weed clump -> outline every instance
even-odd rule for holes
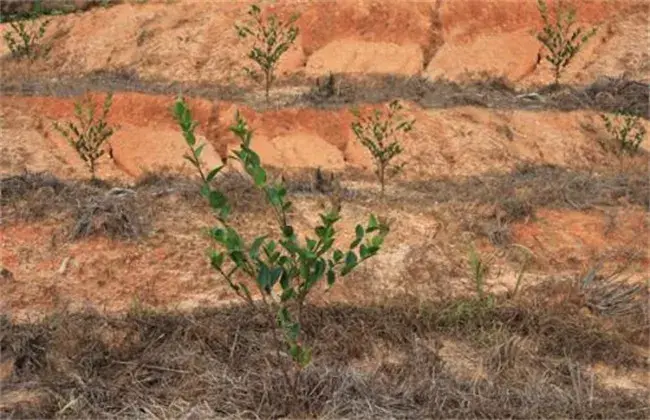
[[[85,204],[79,207],[76,216],[76,223],[70,235],[73,240],[98,234],[106,235],[111,238],[130,239],[136,239],[144,233],[144,223],[140,210],[136,205],[134,199],[135,191],[126,189],[113,188],[102,196],[91,197]]]
[[[0,204],[5,205],[13,201],[24,197],[31,192],[43,189],[51,189],[53,193],[58,193],[63,190],[64,184],[57,178],[51,174],[46,172],[33,173],[27,172],[25,174],[10,176],[6,178],[0,179]]]

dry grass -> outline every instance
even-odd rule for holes
[[[53,15],[80,12],[89,10],[96,7],[113,5],[125,2],[122,0],[4,0],[0,5],[0,11],[3,21],[7,21],[15,19],[20,19],[33,10],[36,3],[40,3],[40,13],[47,15]]]
[[[595,206],[608,206],[635,205],[650,209],[650,182],[645,174],[633,172],[595,174],[546,165],[540,166],[523,164],[509,174],[490,174],[462,179],[433,179],[425,181],[398,182],[397,191],[386,198],[386,206],[414,212],[435,208],[446,214],[459,215],[460,229],[490,239],[493,244],[500,246],[510,243],[510,224],[535,216],[535,208],[565,208],[585,210]],[[46,173],[27,173],[0,179],[0,203],[3,223],[15,221],[56,220],[68,225],[68,235],[75,238],[96,233],[104,233],[116,238],[136,238],[146,234],[148,227],[159,217],[185,217],[207,207],[199,192],[199,182],[195,179],[163,171],[156,173],[146,173],[129,186],[108,180],[94,183],[75,181],[62,181]],[[236,214],[265,214],[270,210],[264,198],[245,175],[228,171],[216,180],[230,199]],[[315,197],[326,194],[327,186],[316,185],[313,170],[282,173],[290,194]],[[342,181],[341,198],[345,201],[372,207],[377,205],[375,191],[346,187],[346,181],[374,180],[367,175],[350,170],[336,175]],[[280,170],[270,170],[271,176],[280,176]]]
[[[71,238],[76,239],[99,234],[103,234],[111,238],[135,239],[145,234],[146,213],[137,207],[135,191],[127,189],[115,188],[108,191],[102,196],[88,198],[84,204],[78,207],[75,217],[76,223],[71,233]]]
[[[647,395],[602,388],[587,368],[594,362],[633,366],[643,365],[644,361],[630,352],[625,334],[605,330],[600,321],[583,317],[569,304],[546,309],[536,304],[507,302],[493,307],[471,300],[432,304],[407,301],[400,304],[387,304],[370,307],[333,306],[308,308],[305,333],[316,343],[315,363],[303,372],[295,394],[290,393],[280,372],[272,366],[273,351],[264,320],[257,317],[253,309],[235,306],[186,314],[136,311],[121,317],[109,317],[94,313],[77,314],[63,313],[32,324],[17,325],[5,319],[0,326],[0,339],[4,357],[14,359],[14,373],[4,386],[5,391],[32,390],[42,396],[37,403],[16,405],[2,414],[8,418],[40,417],[107,418],[198,418],[213,417],[252,418],[441,418],[460,417],[505,418],[557,417],[568,418],[647,418]],[[470,342],[488,368],[488,376],[471,380],[459,378],[439,354],[441,339],[451,337]],[[376,357],[379,345],[389,349],[393,357]]]
[[[332,91],[324,87],[327,81],[323,77],[317,85],[317,80],[298,75],[279,80],[276,86],[280,89],[290,89],[292,93],[282,91],[275,94],[278,106],[320,108],[342,108],[354,104],[387,102],[396,99],[413,101],[425,108],[445,108],[469,105],[501,109],[552,109],[567,110],[590,109],[613,112],[622,108],[648,119],[650,113],[647,84],[623,78],[601,78],[588,86],[537,87],[524,91],[519,91],[506,80],[485,75],[461,83],[444,80],[431,80],[421,77],[407,77],[392,75],[353,75],[333,74],[336,88]],[[123,69],[115,71],[98,71],[81,76],[77,74],[64,75],[57,71],[57,80],[55,84],[45,75],[31,77],[7,75],[0,84],[0,89],[6,95],[77,96],[88,90],[95,91],[128,91],[155,94],[177,94],[179,87],[188,96],[244,103],[255,108],[265,108],[262,98],[240,86],[190,83],[143,79],[132,69]]]
[[[554,165],[536,165],[523,163],[510,173],[485,174],[464,178],[452,178],[410,182],[405,182],[401,185],[405,191],[415,191],[425,193],[440,203],[452,201],[462,202],[501,203],[513,221],[530,214],[532,207],[570,208],[582,210],[601,205],[616,205],[622,201],[650,209],[650,181],[645,173],[639,171],[626,173],[591,173],[584,171],[576,171]]]

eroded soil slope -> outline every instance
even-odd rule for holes
[[[359,281],[372,273],[374,296],[404,292],[447,277],[466,282],[466,255],[471,244],[496,255],[505,268],[491,280],[511,284],[522,262],[511,254],[510,245],[521,245],[534,255],[532,279],[562,272],[572,276],[604,258],[609,268],[629,262],[634,274],[648,268],[644,237],[647,232],[647,144],[636,157],[618,156],[607,149],[609,140],[598,111],[618,103],[642,111],[647,108],[647,92],[628,81],[578,91],[569,86],[557,91],[518,94],[517,88],[548,80],[544,66],[527,69],[527,61],[540,50],[526,30],[540,27],[535,2],[459,1],[444,2],[278,2],[268,8],[284,16],[294,9],[301,13],[299,40],[280,65],[283,86],[273,91],[275,105],[261,110],[252,86],[241,77],[241,59],[246,51],[232,29],[247,3],[191,1],[117,5],[54,18],[49,35],[53,48],[49,57],[28,65],[3,57],[4,85],[11,88],[0,104],[2,176],[10,180],[3,185],[3,266],[13,274],[5,307],[14,313],[53,308],[63,302],[124,310],[136,295],[153,293],[150,303],[163,306],[185,302],[191,306],[228,299],[227,289],[218,292],[207,282],[210,272],[201,250],[208,244],[196,235],[211,220],[204,204],[197,200],[193,174],[182,156],[187,149],[169,111],[176,93],[171,82],[196,82],[190,104],[196,118],[206,166],[218,165],[237,143],[228,128],[237,109],[255,130],[253,145],[265,163],[291,181],[299,208],[296,221],[306,228],[328,197],[313,188],[313,172],[317,167],[339,174],[344,185],[348,229],[377,206],[399,226],[387,244],[386,258],[359,275]],[[84,90],[116,90],[109,121],[119,127],[110,142],[112,152],[100,162],[98,176],[121,186],[138,185],[153,174],[168,173],[154,192],[137,186],[133,221],[144,221],[135,241],[108,238],[100,223],[98,237],[70,239],[106,191],[79,187],[88,174],[72,147],[52,127],[52,122],[69,120],[76,96]],[[416,119],[416,128],[404,138],[406,170],[389,187],[389,200],[381,205],[376,199],[370,157],[351,135],[349,105],[365,111],[386,105],[390,97],[371,104],[372,92],[383,88],[363,83],[376,72],[389,77],[441,75],[455,80],[460,69],[487,72],[481,76],[493,78],[483,86],[405,83],[405,90],[424,92],[404,102],[406,115]],[[643,57],[647,4],[633,1],[577,2],[581,24],[599,24],[599,35],[572,65],[565,80],[574,83],[590,82],[605,75],[644,80],[647,62]],[[356,79],[341,79],[354,94],[338,93],[339,101],[316,109],[312,77],[330,71],[356,74]],[[266,228],[254,209],[263,204],[241,203],[246,229]],[[61,181],[22,180],[20,173],[48,171]],[[344,286],[330,297],[351,300],[357,288]],[[377,79],[391,84],[385,95],[399,95],[400,81]],[[246,94],[220,95],[227,83]],[[92,79],[97,71],[127,78]],[[189,267],[186,256],[190,249],[194,256]],[[236,178],[236,165],[228,176]],[[93,91],[96,101],[104,95]]]
[[[490,417],[643,417],[647,412],[647,290],[650,189],[647,141],[635,156],[617,154],[598,114],[625,107],[643,116],[641,123],[648,131],[648,1],[636,0],[574,0],[580,25],[598,25],[598,32],[567,70],[559,88],[544,87],[551,75],[532,32],[541,26],[534,0],[328,1],[262,2],[283,17],[300,11],[300,37],[281,62],[271,104],[264,104],[259,90],[241,72],[246,45],[238,40],[232,25],[244,17],[248,1],[149,0],[54,17],[45,39],[53,44],[49,57],[31,63],[12,61],[4,44],[0,46],[3,94],[0,100],[0,385],[0,412],[9,417],[161,417],[205,418],[218,416],[404,418]],[[214,273],[205,254],[211,242],[202,232],[216,221],[199,193],[196,175],[182,158],[187,148],[169,110],[178,92],[185,92],[197,122],[205,166],[216,166],[238,145],[229,128],[238,109],[254,130],[253,146],[273,176],[283,176],[294,205],[291,221],[299,232],[311,231],[333,199],[330,174],[341,180],[342,215],[337,234],[344,243],[353,240],[354,227],[374,211],[392,224],[381,254],[329,289],[317,288],[306,312],[305,333],[318,342],[316,362],[307,369],[298,388],[285,389],[277,367],[269,365],[270,341],[265,321],[246,307],[231,305],[236,296]],[[405,170],[390,182],[382,201],[369,156],[352,135],[350,106],[369,111],[400,97],[407,116],[416,120],[415,129],[403,139]],[[84,164],[51,124],[73,118],[73,102],[86,90],[99,102],[108,90],[116,92],[108,122],[119,127],[98,167],[99,182],[90,183]],[[234,224],[247,238],[276,231],[268,204],[232,160],[215,181],[232,201]],[[481,288],[469,260],[473,249],[487,268]],[[323,88],[323,76],[336,73],[331,92]],[[325,172],[325,182],[315,177],[317,167]]]
[[[432,78],[460,79],[485,72],[523,84],[550,82],[551,73],[545,62],[538,63],[540,48],[533,34],[542,25],[534,0],[469,0],[404,2],[400,1],[343,1],[318,2],[279,1],[269,4],[269,10],[287,16],[294,12],[301,12],[299,40],[280,63],[279,72],[286,76],[295,75],[317,76],[329,73],[376,73],[408,75],[422,74]],[[99,70],[129,70],[145,78],[184,81],[203,81],[240,84],[246,81],[241,70],[241,60],[246,50],[246,45],[238,40],[232,25],[242,20],[242,11],[248,2],[185,1],[171,2],[162,1],[143,4],[125,4],[107,8],[96,8],[84,13],[56,18],[47,33],[53,47],[49,58],[34,67],[6,62],[2,64],[10,73],[67,74],[84,74]],[[599,26],[598,33],[577,57],[567,71],[564,82],[588,83],[600,76],[619,76],[624,73],[636,80],[649,80],[647,44],[648,3],[642,0],[576,1],[579,24]],[[0,48],[0,55],[7,52],[4,43]]]

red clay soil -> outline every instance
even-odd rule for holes
[[[528,30],[539,28],[540,21],[534,0],[370,1],[338,1],[320,2],[275,2],[280,15],[300,11],[301,36],[281,64],[281,73],[321,74],[331,70],[346,72],[420,74],[462,79],[468,71],[506,76],[522,85],[550,80],[548,66],[535,64],[540,47]],[[134,244],[99,238],[68,242],[59,237],[60,221],[6,224],[1,226],[2,265],[12,272],[15,280],[2,279],[3,311],[19,316],[65,305],[82,306],[87,303],[113,310],[127,309],[135,298],[154,306],[218,303],[232,297],[227,288],[207,282],[213,274],[204,257],[205,242],[199,238],[200,227],[188,223],[185,214],[173,214],[158,222],[154,237]],[[127,4],[54,18],[46,37],[54,43],[50,56],[31,65],[9,61],[2,62],[4,76],[83,74],[98,70],[134,70],[142,78],[219,83],[244,83],[241,66],[247,47],[237,39],[233,24],[245,16],[246,2],[194,1],[150,1],[142,5]],[[605,134],[597,113],[588,110],[571,112],[503,110],[469,107],[429,110],[405,102],[405,113],[416,119],[415,129],[404,138],[405,180],[422,180],[510,171],[521,161],[592,170],[647,167],[647,153],[633,159],[618,159],[599,145]],[[215,166],[236,141],[228,129],[238,108],[255,131],[253,145],[266,164],[280,167],[371,168],[369,156],[355,141],[349,126],[353,118],[347,110],[284,109],[259,112],[242,105],[191,98],[190,105],[199,124],[198,134],[209,144],[203,151],[208,165]],[[580,269],[606,253],[612,262],[624,261],[625,251],[647,249],[648,223],[646,211],[626,206],[616,215],[595,209],[580,212],[539,209],[537,219],[513,226],[513,239],[535,252],[538,269],[547,273]],[[102,159],[98,176],[131,180],[143,172],[166,167],[181,171],[189,170],[182,158],[186,146],[170,112],[174,97],[116,92],[109,120],[121,127],[112,140],[114,160]],[[62,178],[88,177],[83,164],[69,145],[51,127],[51,121],[71,119],[74,98],[4,97],[0,106],[0,176],[47,169]],[[641,0],[575,0],[580,22],[601,25],[599,31],[568,69],[564,82],[588,82],[602,75],[618,76],[625,72],[634,79],[650,80],[647,47],[648,2]],[[441,223],[436,214],[393,208],[385,210],[398,224],[383,257],[342,284],[330,298],[346,299],[368,289],[372,297],[405,291],[405,277],[426,283],[409,271],[409,253],[430,253],[432,265],[444,265],[438,246],[447,246],[439,236],[432,246],[431,233]],[[349,234],[370,209],[358,205],[349,210],[343,230]],[[318,202],[297,200],[298,214],[317,214]],[[641,271],[649,268],[647,251],[630,259]],[[449,260],[460,260],[465,271],[466,248],[451,249]],[[464,232],[451,229],[449,242],[455,247]],[[425,284],[418,293],[432,293]],[[208,213],[197,208],[197,219]],[[9,52],[1,43],[0,56]],[[366,289],[358,287],[358,282],[368,282]]]
[[[524,223],[516,225],[513,230],[513,241],[529,248],[534,251],[537,263],[559,269],[572,266],[582,266],[586,269],[600,258],[604,258],[607,265],[612,266],[626,264],[638,272],[645,272],[649,269],[647,239],[650,234],[650,221],[647,212],[616,209],[589,212],[542,209],[537,212],[537,220],[533,223]]]
[[[155,222],[153,236],[138,242],[127,242],[100,237],[68,241],[60,222],[15,223],[0,229],[0,248],[3,266],[13,274],[11,279],[2,279],[3,301],[0,312],[8,312],[18,318],[63,308],[78,309],[88,306],[108,311],[122,311],[138,303],[146,306],[185,308],[229,302],[236,298],[211,269],[204,255],[209,240],[200,236],[200,230],[211,223],[210,213],[200,208],[189,210],[181,202],[177,213],[169,213]],[[585,271],[603,257],[606,262],[604,269],[611,270],[624,265],[632,276],[642,275],[648,270],[647,238],[650,233],[647,212],[629,208],[614,214],[596,210],[587,212],[539,209],[536,219],[514,225],[512,241],[530,249],[534,255],[534,264],[527,275],[527,286],[537,277],[571,275]],[[446,293],[463,293],[468,284],[466,264],[467,247],[457,240],[461,232],[450,232],[447,244],[444,233],[436,237],[435,246],[430,239],[440,221],[435,215],[411,213],[404,209],[392,208],[389,213],[396,223],[380,258],[370,261],[360,270],[340,281],[335,289],[324,295],[317,293],[316,300],[368,302],[405,293],[414,293],[425,300],[438,298],[436,290],[442,287]],[[488,278],[487,287],[498,291],[513,287],[521,263],[499,260],[500,274]],[[352,240],[355,225],[370,209],[349,204],[340,227],[342,242]],[[296,227],[303,232],[315,221],[304,219],[304,215],[316,214],[318,203],[296,199],[297,210]],[[243,230],[247,236],[265,229],[264,222],[248,216]],[[433,266],[437,272],[450,264],[449,257],[460,265],[439,278],[431,277]],[[454,246],[453,256],[442,252],[440,247]],[[415,265],[409,258],[416,252],[421,259]],[[484,256],[495,249],[482,246]]]
[[[642,156],[621,161],[603,150],[599,142],[606,135],[596,112],[587,111],[563,112],[497,111],[468,107],[439,110],[426,110],[406,102],[405,114],[417,119],[415,129],[404,138],[405,158],[409,163],[403,176],[407,179],[425,179],[434,176],[454,176],[475,175],[490,171],[511,171],[519,161],[552,164],[574,168],[612,168],[646,165],[646,157]],[[208,166],[215,166],[238,141],[228,129],[238,108],[255,132],[253,146],[268,165],[287,168],[312,167],[339,170],[349,166],[370,170],[372,164],[368,152],[357,143],[350,128],[353,118],[348,110],[322,110],[303,108],[289,108],[258,113],[248,107],[222,102],[214,104],[204,99],[191,99],[189,103],[199,124],[198,132],[209,145],[203,153]],[[99,174],[132,178],[147,170],[165,167],[186,171],[188,167],[181,157],[187,149],[170,112],[174,97],[131,93],[117,93],[108,120],[120,127],[112,141],[114,161],[103,159]],[[4,122],[4,131],[30,140],[16,142],[14,137],[0,136],[0,144],[7,156],[14,156],[15,165],[9,164],[3,172],[10,172],[24,168],[45,167],[67,176],[85,170],[72,149],[58,133],[51,129],[51,120],[65,120],[69,117],[75,98],[28,97],[13,97],[2,102],[0,112],[7,117]],[[65,162],[47,162],[48,158],[42,147]],[[362,106],[360,111],[365,112],[375,107]],[[95,95],[97,103],[101,101],[101,96]],[[646,128],[650,129],[648,122],[642,121]]]
[[[297,41],[280,63],[280,73],[324,74],[328,72],[426,74],[454,79],[467,77],[467,73],[487,72],[493,75],[503,75],[522,84],[549,82],[550,72],[545,62],[536,66],[539,45],[531,32],[540,29],[541,21],[535,0],[435,0],[414,2],[394,1],[343,0],[319,2],[292,1],[277,1],[268,7],[285,18],[294,12],[302,13],[298,25],[301,31]],[[55,17],[46,38],[54,43],[49,57],[32,65],[7,62],[3,66],[10,74],[53,73],[83,74],[97,70],[133,69],[142,77],[172,80],[247,83],[241,67],[248,45],[237,38],[233,25],[245,18],[248,2],[186,1],[173,2],[148,2],[142,5],[128,4],[96,9],[80,14]],[[634,79],[650,80],[647,48],[639,47],[647,44],[648,2],[643,0],[581,0],[573,2],[578,10],[578,22],[587,25],[599,25],[599,31],[568,68],[564,81],[586,83],[602,75],[616,76],[626,73]],[[7,46],[1,44],[0,54],[8,53]]]

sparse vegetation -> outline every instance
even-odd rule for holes
[[[490,294],[486,294],[485,287],[486,277],[488,276],[493,256],[487,259],[483,258],[480,254],[473,246],[470,250],[468,261],[470,273],[470,278],[472,279],[477,297],[481,301],[485,300],[489,305],[493,304],[494,297]]]
[[[476,49],[486,40],[451,40],[433,61],[443,30],[439,7],[429,7],[430,16],[402,4],[347,5],[333,18],[327,5],[293,5],[304,13],[302,46],[288,53],[298,38],[297,19],[287,7],[253,6],[237,34],[252,44],[245,57],[228,57],[228,39],[216,39],[224,27],[234,38],[232,5],[161,6],[167,1],[129,0],[0,0],[0,21],[9,22],[38,2],[44,15],[85,9],[87,5],[125,5],[83,16],[57,18],[55,33],[40,40],[65,40],[51,61],[55,68],[8,60],[0,88],[9,99],[0,111],[0,227],[0,291],[0,418],[358,419],[481,418],[649,418],[648,345],[650,334],[647,234],[650,186],[645,159],[621,159],[599,151],[595,139],[610,151],[632,155],[641,151],[649,103],[647,83],[601,76],[590,86],[568,85],[567,69],[594,31],[576,27],[576,16],[559,1],[538,3],[545,25],[538,37],[556,74],[554,86],[520,86],[524,61],[473,63],[493,70],[468,74],[464,82],[428,79],[452,62],[444,58],[450,47]],[[392,37],[405,50],[395,54],[405,74],[385,73],[377,58],[358,53],[350,61],[328,58],[333,41],[352,53],[354,39],[380,43]],[[623,66],[634,77],[644,74],[646,54],[635,50],[586,69],[585,78]],[[107,123],[126,122],[128,130],[109,172],[101,165],[103,153],[112,156],[113,126]],[[293,52],[309,58],[304,70],[278,80],[279,64]],[[122,35],[92,27],[99,17],[122,18],[135,10]],[[79,99],[68,119],[57,108],[77,94],[123,90],[120,101],[94,94]],[[258,81],[266,94],[233,84],[231,65]],[[625,40],[639,40],[640,8],[630,5]],[[237,114],[228,131],[218,114],[234,104],[246,104]],[[178,64],[163,40],[180,41],[188,52]],[[99,54],[75,62],[88,35]],[[364,166],[355,143],[368,148],[376,173]],[[277,87],[282,86],[282,110],[267,110]],[[167,98],[181,94],[166,115],[155,115]],[[504,23],[496,6],[482,25]],[[92,182],[77,178],[77,168],[88,168]],[[55,117],[56,139],[43,122]],[[217,19],[190,19],[208,13],[223,14]],[[348,67],[372,70],[374,75],[349,72]],[[388,218],[368,214],[377,205]],[[84,163],[78,161],[63,139],[73,146]],[[416,117],[420,133],[410,137]],[[206,44],[214,56],[206,65]],[[180,167],[182,153],[192,167]],[[441,113],[426,110],[461,106]],[[407,174],[391,180],[407,164]],[[592,52],[610,54],[611,47]],[[464,79],[452,69],[448,76]]]
[[[570,64],[572,60],[586,42],[595,35],[597,28],[593,28],[586,30],[581,27],[573,29],[576,19],[576,10],[571,6],[567,6],[560,0],[557,1],[554,15],[555,21],[551,20],[546,0],[538,0],[538,9],[543,20],[544,25],[542,31],[537,34],[537,38],[547,50],[546,59],[553,67],[555,85],[559,84],[561,74],[564,69]]]
[[[306,237],[302,244],[289,219],[292,203],[286,199],[287,189],[281,181],[271,182],[256,153],[251,148],[252,132],[238,112],[231,130],[240,139],[240,149],[234,152],[233,158],[239,161],[258,189],[263,192],[274,212],[280,233],[280,239],[270,239],[267,234],[256,236],[249,245],[239,232],[228,221],[231,210],[227,197],[212,185],[215,177],[226,165],[218,166],[205,174],[200,159],[204,145],[197,145],[194,132],[196,125],[184,100],[178,99],[173,112],[192,154],[184,156],[197,170],[203,182],[201,193],[208,200],[220,224],[210,231],[211,238],[225,251],[212,250],[210,255],[212,265],[239,297],[252,306],[257,307],[257,303],[246,282],[237,278],[241,275],[254,283],[261,297],[263,310],[267,314],[274,336],[277,325],[283,332],[284,345],[278,344],[278,352],[286,350],[296,364],[293,375],[283,366],[279,353],[278,357],[288,383],[295,394],[300,371],[311,362],[312,352],[302,332],[303,312],[310,291],[326,278],[328,288],[333,286],[337,278],[348,274],[364,261],[377,254],[389,229],[371,214],[367,226],[356,225],[356,237],[346,249],[336,247],[336,224],[340,219],[340,208],[334,207],[330,211],[320,214],[321,225],[315,227],[315,238]]]
[[[20,20],[28,18],[36,12],[40,16],[55,16],[86,11],[96,7],[102,7],[106,8],[117,4],[125,2],[125,0],[5,0],[0,3],[0,23],[8,22]]]
[[[271,15],[266,18],[262,17],[262,12],[259,6],[253,4],[248,13],[253,20],[242,25],[234,25],[239,37],[243,39],[250,37],[254,40],[253,46],[248,54],[248,58],[256,63],[262,73],[261,77],[255,70],[249,67],[243,67],[247,74],[254,80],[259,82],[263,79],[266,103],[269,104],[270,89],[275,79],[275,73],[279,60],[295,41],[299,31],[298,27],[294,25],[300,15],[294,14],[285,22],[280,21],[276,15]]]
[[[415,120],[403,120],[397,113],[403,109],[398,100],[390,102],[385,118],[381,110],[375,110],[372,116],[362,116],[358,110],[352,108],[351,112],[358,119],[352,123],[351,127],[358,141],[371,153],[375,166],[375,171],[381,187],[380,197],[384,197],[387,177],[391,177],[399,173],[404,166],[404,162],[396,165],[393,161],[403,150],[400,140],[401,135],[412,130]]]
[[[49,52],[50,46],[43,43],[43,39],[51,19],[42,18],[42,15],[40,2],[35,2],[32,11],[27,13],[23,19],[9,22],[8,27],[4,32],[3,36],[4,40],[12,55],[15,59],[27,58],[33,61],[38,58],[44,56]]]
[[[105,98],[101,114],[96,119],[96,106],[88,95],[80,102],[76,102],[74,108],[74,112],[78,125],[71,121],[64,125],[54,122],[53,127],[74,147],[81,159],[85,162],[91,175],[91,180],[95,181],[96,161],[105,154],[104,144],[115,133],[115,128],[109,125],[107,121],[107,117],[112,103],[112,93],[108,93]]]
[[[638,153],[641,144],[644,140],[646,135],[646,130],[641,122],[639,117],[628,112],[621,112],[619,111],[611,117],[606,114],[601,114],[601,118],[610,137],[609,139],[616,153],[626,153],[630,155],[634,155]],[[608,146],[606,149],[610,149]]]

